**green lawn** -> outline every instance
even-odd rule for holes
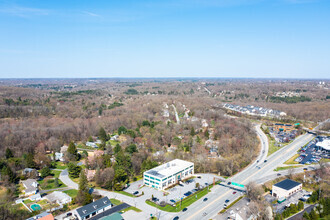
[[[289,169],[294,168],[298,168],[303,166],[286,166],[284,167],[278,167],[275,169],[273,170],[276,171],[280,171]]]
[[[114,192],[118,193],[131,197],[135,197],[135,196],[131,194],[124,191],[116,191]]]
[[[26,204],[32,203],[33,201],[29,199],[22,201]]]
[[[121,212],[125,212],[131,210],[132,210],[136,212],[143,212],[141,210],[135,207],[129,206],[131,207],[126,208],[122,210],[121,211]]]
[[[183,200],[182,199],[181,209],[180,206],[180,202],[178,202],[177,201],[176,206],[167,205],[164,207],[162,207],[152,202],[153,201],[146,200],[146,203],[161,210],[169,212],[178,212],[185,208],[189,206],[196,201],[202,197],[208,194],[208,192],[207,188],[204,189],[195,194]],[[197,198],[196,200],[196,195],[197,193]],[[212,188],[212,186],[209,187]]]
[[[67,167],[67,165],[62,162],[58,161],[57,163],[56,161],[56,165],[55,169],[66,169]]]
[[[62,171],[55,170],[51,170],[51,174],[52,174],[54,178],[59,178],[59,176]]]
[[[44,180],[39,180],[38,183],[40,184],[40,188],[44,190],[52,189],[57,188],[68,187],[60,180],[58,180],[59,184],[59,187],[55,187],[54,181],[56,180],[52,179],[42,179]],[[47,184],[46,185],[44,184],[45,180],[47,180]]]
[[[294,160],[300,156],[299,154],[295,154],[295,155],[285,162],[283,163],[288,165],[293,164],[300,164],[298,162],[294,161]]]
[[[123,203],[122,202],[116,199],[112,199],[114,198],[110,199],[111,203],[115,205],[119,205]]]
[[[115,146],[121,142],[114,140],[109,140],[109,141],[112,147],[113,146],[114,147]]]
[[[78,190],[74,189],[69,189],[71,190],[62,191],[65,193],[71,197],[71,198],[75,198],[77,196],[78,192]]]
[[[220,211],[220,213],[223,213],[234,205],[245,196],[241,196],[233,202],[228,206],[226,206],[228,207]]]

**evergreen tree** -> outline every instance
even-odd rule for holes
[[[34,159],[34,154],[30,153],[28,153],[25,160],[26,164],[27,167],[30,168],[36,168],[36,165]]]
[[[54,187],[56,188],[60,187],[59,180],[57,177],[54,179]]]
[[[194,127],[192,127],[190,133],[191,136],[194,136],[196,134],[195,131]]]
[[[41,177],[44,178],[50,175],[51,173],[51,171],[49,167],[45,167],[41,169],[40,174]]]
[[[79,191],[86,192],[90,191],[89,190],[88,181],[84,170],[83,169],[80,173],[79,180]]]
[[[204,135],[208,140],[209,138],[209,133],[207,128],[204,133]]]
[[[130,144],[130,145],[126,147],[125,151],[132,155],[134,152],[138,152],[137,147],[135,144]]]
[[[84,171],[82,170],[80,174],[79,181],[79,190],[76,198],[76,202],[77,202],[82,205],[84,205],[88,204],[92,202],[92,197],[89,193],[89,188],[87,178]]]
[[[68,172],[70,177],[75,178],[79,177],[79,174],[81,170],[81,167],[76,165],[72,163],[69,163],[68,166]]]
[[[100,140],[104,143],[107,141],[107,136],[106,132],[102,126],[99,131],[99,136]]]
[[[70,142],[70,143],[67,150],[68,156],[70,160],[77,161],[79,158],[75,144],[72,142]]]
[[[14,157],[13,153],[12,152],[9,148],[6,148],[5,156],[7,160],[8,159]]]
[[[122,150],[121,146],[118,144],[117,143],[114,149],[114,153],[116,154]]]

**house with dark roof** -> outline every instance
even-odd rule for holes
[[[301,190],[302,190],[302,183],[297,182],[289,179],[286,179],[282,181],[273,185],[272,188],[272,196],[276,197],[277,198],[286,198]]]
[[[104,197],[100,199],[77,209],[76,211],[78,215],[77,215],[79,220],[83,220],[88,219],[111,208],[112,207],[112,203],[110,201],[108,197]]]

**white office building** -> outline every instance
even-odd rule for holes
[[[194,173],[194,164],[191,162],[186,161],[178,159],[176,159],[171,161],[144,172],[143,177],[143,181],[144,185],[155,188],[161,190],[162,190],[171,186],[178,183],[181,180],[191,177]]]
[[[286,179],[282,181],[273,185],[272,188],[272,196],[273,196],[279,199],[286,198],[301,190],[302,190],[302,183],[297,182],[289,179]]]

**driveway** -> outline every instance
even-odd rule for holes
[[[66,185],[71,188],[79,190],[78,189],[78,184],[71,180],[68,175],[68,170],[66,169],[64,170],[60,173],[59,179]]]

